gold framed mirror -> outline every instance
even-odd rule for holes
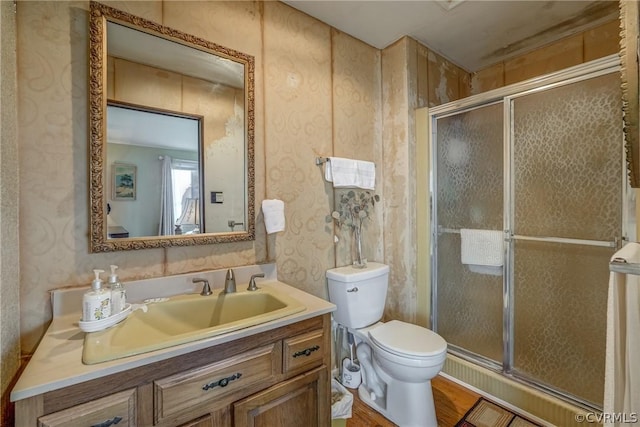
[[[640,128],[639,123],[640,119],[639,86],[638,44],[639,30],[639,7],[637,1],[619,0],[621,36],[620,42],[622,97],[624,133],[627,167],[629,183],[632,188],[640,188]]]
[[[255,240],[254,109],[254,57],[200,38],[95,2],[90,2],[89,114],[90,118],[89,162],[90,182],[90,250],[100,252]]]

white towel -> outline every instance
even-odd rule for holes
[[[640,414],[640,366],[637,362],[640,358],[640,276],[633,274],[610,272],[607,311],[604,396],[603,411],[608,414]],[[640,243],[628,243],[613,255],[612,260],[617,258],[622,259],[630,263],[640,263]],[[605,427],[628,425],[610,420],[603,423]]]
[[[503,275],[503,266],[488,266],[472,264],[469,264],[468,267],[470,271],[475,273],[488,275],[499,276]]]
[[[461,261],[463,264],[498,267],[503,265],[504,254],[503,231],[487,230],[460,229],[461,239]]]
[[[335,157],[329,157],[325,165],[325,180],[333,183],[334,188],[359,188],[373,190],[375,189],[375,165],[373,162]]]
[[[266,230],[268,234],[284,231],[285,227],[284,202],[277,199],[266,199],[262,201],[262,208]]]

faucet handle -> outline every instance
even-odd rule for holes
[[[265,277],[265,274],[263,273],[258,273],[260,274],[255,274],[251,276],[247,290],[250,291],[255,291],[259,289],[256,285],[255,280],[256,278],[261,277]]]
[[[192,281],[194,283],[204,283],[203,288],[200,294],[201,295],[203,296],[207,296],[212,294],[208,280],[200,278],[193,278]]]

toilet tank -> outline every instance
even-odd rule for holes
[[[335,321],[344,326],[357,329],[370,325],[380,320],[383,314],[388,286],[389,266],[373,262],[369,262],[366,268],[356,268],[348,266],[327,270],[326,275],[328,283],[329,300],[336,305],[337,309],[333,314]]]

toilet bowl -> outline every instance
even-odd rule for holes
[[[358,389],[360,398],[367,404],[401,427],[437,427],[430,380],[439,373],[445,362],[447,345],[445,340],[434,332],[419,326],[396,320],[385,323],[379,322],[382,315],[388,282],[388,266],[371,262],[365,269],[342,267],[327,271],[330,300],[336,304],[337,308],[333,318],[355,335],[357,347],[356,354],[361,367],[362,383]]]

